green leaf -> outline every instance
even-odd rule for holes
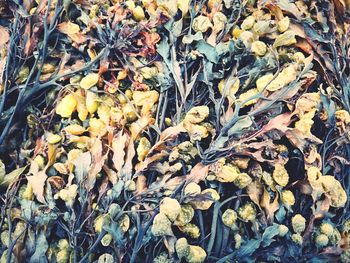
[[[198,31],[200,32],[195,33],[197,34],[191,35],[185,35],[182,40],[183,43],[186,44],[190,44],[194,41],[199,41],[203,39],[203,35],[202,32]]]
[[[279,225],[277,224],[273,224],[273,225],[266,228],[262,236],[262,246],[265,247],[269,246],[274,240],[273,238],[277,235],[279,234]]]
[[[29,263],[36,263],[41,262],[39,263],[44,263],[48,262],[46,255],[46,253],[48,249],[49,246],[44,233],[46,232],[41,232],[37,238],[36,241],[36,245],[34,254],[31,257]]]
[[[279,223],[282,223],[285,218],[286,214],[286,211],[284,207],[282,206],[281,206],[275,215],[276,218]]]
[[[174,22],[172,26],[172,33],[175,35],[173,36],[179,37],[181,35],[182,31],[183,24],[183,20],[182,18],[180,19],[179,20]]]
[[[228,130],[228,136],[230,136],[240,134],[242,133],[243,129],[250,128],[253,123],[250,117],[249,116],[245,116],[241,118]]]
[[[6,175],[2,178],[0,176],[1,183],[0,181],[0,186],[7,187],[11,184],[16,181],[25,170],[27,167],[28,166],[23,166],[25,167],[19,168]]]
[[[29,221],[32,220],[33,215],[34,215],[33,211],[38,207],[36,203],[35,202],[30,200],[23,199],[19,201],[21,209],[21,216],[25,219]]]
[[[196,47],[197,51],[199,52],[206,57],[209,61],[214,63],[218,63],[219,58],[217,53],[214,47],[209,44],[205,41],[203,40],[201,40],[197,42]]]
[[[248,242],[241,246],[239,250],[238,249],[237,257],[240,258],[248,257],[252,255],[259,247],[261,243],[261,240],[255,239],[251,239],[253,240],[249,240]]]
[[[124,233],[117,222],[113,221],[109,224],[104,226],[103,229],[112,235],[113,239],[117,244],[121,246],[125,244],[127,240],[124,236]]]
[[[230,46],[229,42],[224,42],[226,43],[221,42],[215,47],[217,48],[215,48],[218,55],[220,56],[224,54],[229,52],[230,50]]]
[[[5,166],[1,159],[0,160],[0,181],[2,181],[5,176],[6,173]]]
[[[157,46],[157,51],[160,56],[164,59],[166,64],[168,65],[170,63],[169,58],[170,51],[170,47],[168,43],[168,39],[165,35],[162,40],[161,40]]]

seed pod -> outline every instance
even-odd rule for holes
[[[114,258],[111,254],[105,253],[106,254],[102,254],[98,259],[97,263],[112,263],[116,262]]]
[[[86,102],[86,107],[89,113],[91,113],[91,114],[97,111],[98,105],[98,96],[94,92],[88,91],[86,93],[86,99],[85,104]]]
[[[84,89],[89,89],[97,84],[97,83],[99,79],[99,75],[96,73],[91,73],[82,78],[82,80],[80,82],[80,87]]]
[[[224,29],[227,22],[227,17],[221,12],[215,12],[214,17],[213,15],[214,31],[218,32]]]
[[[162,213],[168,217],[171,222],[172,220],[172,222],[176,219],[179,214],[181,210],[181,207],[178,201],[175,199],[167,197],[166,197],[161,201],[160,206],[160,213]]]
[[[50,134],[47,139],[48,143],[51,144],[56,144],[62,140],[62,137],[60,135],[56,134]]]
[[[256,35],[261,36],[265,35],[269,33],[271,33],[276,30],[276,27],[273,21],[270,20],[266,21],[263,20],[259,21],[254,25],[253,30]]]
[[[241,29],[244,30],[248,30],[252,28],[255,22],[255,20],[254,16],[247,16],[249,17],[245,18],[241,25]]]
[[[239,38],[243,43],[246,48],[250,48],[252,43],[253,43],[254,39],[254,36],[252,32],[248,31],[243,31],[239,36]]]
[[[280,225],[279,226],[279,236],[283,237],[287,234],[289,230],[288,227],[282,224]]]
[[[75,135],[80,135],[85,132],[85,128],[80,125],[76,124],[72,124],[64,128],[65,131],[70,134]]]
[[[192,27],[195,32],[200,32],[205,33],[209,28],[213,26],[211,23],[209,18],[205,16],[201,15],[197,17],[193,20],[193,22]]]
[[[207,255],[204,249],[199,246],[195,246],[191,245],[189,247],[189,253],[187,257],[186,258],[187,262],[194,263],[201,263],[205,261]]]
[[[200,231],[198,227],[194,224],[189,223],[183,226],[178,226],[179,230],[188,236],[195,239],[199,237],[200,235]]]
[[[302,245],[303,241],[303,239],[301,235],[297,233],[298,234],[293,234],[292,237],[293,242],[294,242],[299,245]]]
[[[323,247],[327,245],[329,241],[329,237],[328,239],[327,235],[323,234],[320,234],[316,236],[315,241],[317,247]]]
[[[295,232],[300,234],[301,233],[305,230],[306,225],[306,221],[304,217],[302,215],[298,214],[296,214],[292,219],[292,225],[293,229]]]
[[[63,118],[69,118],[75,110],[77,105],[77,101],[74,96],[73,94],[68,94],[70,95],[67,95],[57,104],[56,109],[56,113],[62,117]]]
[[[279,32],[283,33],[284,32],[287,30],[288,30],[290,24],[290,20],[288,16],[285,17],[278,22],[278,28]]]
[[[140,6],[136,6],[132,11],[133,17],[136,21],[140,21],[144,19],[145,18],[145,14],[143,8]]]
[[[184,195],[189,195],[194,196],[200,194],[201,190],[201,187],[196,183],[192,182],[187,185],[186,186],[184,190]]]
[[[287,171],[284,166],[285,165],[279,164],[278,163],[275,167],[275,171],[274,169],[272,176],[275,182],[281,186],[283,187],[287,185],[289,180],[289,176]]]
[[[236,223],[237,218],[237,214],[234,210],[230,209],[226,209],[222,216],[222,220],[225,225],[230,228],[234,226]]]
[[[139,161],[143,161],[147,155],[149,151],[151,148],[151,144],[147,138],[146,137],[142,137],[139,142],[139,144],[137,148],[138,159]]]
[[[151,231],[154,236],[158,236],[173,235],[173,233],[171,227],[171,223],[167,216],[165,214],[161,213],[160,213],[155,216],[152,226]]]
[[[282,201],[286,206],[290,207],[295,204],[295,198],[293,193],[289,190],[284,190],[283,192],[282,190],[281,197]]]
[[[256,211],[253,204],[251,203],[246,203],[246,204],[238,209],[238,215],[239,215],[241,220],[245,222],[254,221],[256,217]]]
[[[329,223],[327,222],[323,222],[320,227],[320,232],[328,236],[331,236],[332,235],[334,231],[334,227]]]
[[[251,177],[246,173],[239,173],[238,175],[233,182],[238,188],[242,189],[248,186],[252,181]]]
[[[199,200],[191,201],[192,206],[196,209],[205,210],[209,209],[214,202],[219,200],[220,198],[220,197],[216,190],[214,189],[209,188],[204,190],[201,193],[201,195],[209,197],[207,199],[203,198],[203,200]]]
[[[174,222],[174,225],[181,226],[183,226],[187,224],[193,219],[194,215],[194,210],[191,205],[187,204],[183,204],[185,205],[181,205],[181,210],[179,214]]]
[[[186,238],[181,238],[176,241],[175,248],[177,254],[180,259],[184,257],[186,258],[189,255],[190,251],[190,247]]]
[[[267,50],[267,47],[265,43],[261,41],[254,41],[251,46],[251,51],[256,54],[254,55],[260,56],[264,56]]]
[[[106,234],[105,234],[101,241],[101,244],[105,247],[109,246],[113,239],[112,235],[108,233]]]

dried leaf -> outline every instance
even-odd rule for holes
[[[246,190],[249,197],[256,205],[260,207],[260,202],[263,192],[265,191],[263,185],[258,181],[253,181],[252,183],[247,186]]]
[[[78,183],[82,183],[86,180],[87,180],[88,171],[89,171],[92,159],[91,157],[91,153],[89,152],[83,152],[85,153],[81,153],[73,162],[73,163],[75,166],[75,177]]]
[[[88,173],[88,191],[89,191],[94,187],[96,179],[97,174],[100,172],[108,156],[108,151],[104,155],[103,152],[102,143],[101,139],[97,138],[96,138],[91,148],[90,147],[91,157],[92,155],[91,167]]]
[[[10,38],[10,36],[6,28],[2,26],[0,26],[0,50],[2,50],[5,46],[9,40]]]
[[[190,174],[186,176],[188,177],[185,179],[189,182],[193,182],[198,183],[202,181],[207,177],[209,169],[209,166],[207,165],[203,165],[202,163],[198,163],[192,168]]]
[[[274,213],[279,209],[278,197],[276,194],[276,196],[272,203],[270,203],[271,198],[269,193],[265,188],[262,197],[260,201],[260,205],[265,211],[267,215],[267,218],[269,222],[273,222],[274,217]]]
[[[44,195],[44,189],[46,182],[47,176],[45,172],[43,171],[38,171],[38,169],[34,168],[33,167],[35,162],[32,162],[32,165],[30,169],[30,173],[32,173],[32,175],[27,175],[26,177],[33,190],[33,193],[36,197],[38,201],[42,203],[46,203]]]
[[[0,186],[2,187],[6,187],[10,186],[10,185],[18,180],[21,175],[25,170],[27,167],[28,166],[23,166],[25,167],[18,168],[14,170],[8,174],[5,174],[5,170],[3,170],[3,173],[4,175],[0,177]],[[0,160],[0,164],[1,166],[1,162]]]

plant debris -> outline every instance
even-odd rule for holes
[[[28,0],[24,1],[0,1],[0,185],[1,193],[0,242],[1,262],[168,262],[350,262],[350,214],[349,205],[350,183],[350,164],[349,7],[348,1],[300,0],[111,0],[104,1],[51,0]]]

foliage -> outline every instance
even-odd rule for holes
[[[244,262],[307,262],[350,261],[349,237],[350,223],[349,197],[350,191],[350,149],[349,22],[347,1],[302,0],[111,0],[107,1],[51,0],[0,1],[0,183],[1,197],[0,243],[1,262]]]

